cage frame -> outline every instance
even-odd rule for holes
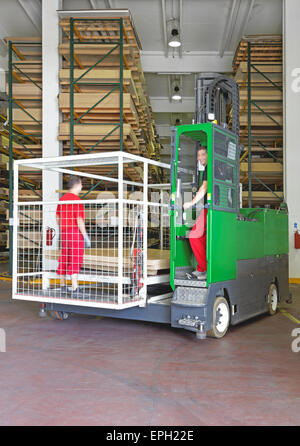
[[[24,166],[36,169],[53,171],[62,174],[74,174],[73,167],[88,166],[93,166],[117,164],[118,168],[118,179],[107,176],[94,175],[76,170],[76,176],[84,176],[111,181],[118,183],[118,198],[114,199],[88,200],[83,200],[82,203],[118,203],[119,208],[118,217],[118,275],[116,279],[118,284],[118,304],[94,301],[76,301],[77,306],[86,307],[103,308],[120,310],[136,306],[146,307],[147,303],[154,302],[171,297],[171,293],[159,294],[147,300],[147,285],[169,282],[169,274],[162,274],[155,276],[147,276],[147,258],[148,242],[147,235],[149,206],[168,207],[166,203],[149,201],[148,196],[149,188],[155,188],[161,191],[167,188],[168,184],[161,183],[149,184],[148,179],[149,164],[171,171],[171,165],[122,151],[107,152],[42,158],[14,160],[14,197],[13,204],[14,208],[13,231],[13,267],[12,298],[17,300],[34,301],[49,304],[59,304],[74,305],[74,300],[66,298],[57,298],[53,297],[24,295],[17,293],[17,281],[20,276],[41,275],[44,289],[49,281],[56,273],[40,271],[41,272],[18,273],[18,229],[19,223],[18,218],[20,206],[29,205],[43,205],[72,204],[72,201],[65,202],[61,201],[19,201],[19,166]],[[143,260],[145,267],[143,273],[143,288],[139,299],[125,304],[122,300],[122,286],[124,282],[123,271],[123,211],[125,203],[143,206]],[[138,163],[143,164],[143,179],[142,183],[124,180],[123,175],[123,164]],[[143,200],[131,200],[124,198],[124,184],[143,187]],[[45,236],[43,230],[43,246]]]

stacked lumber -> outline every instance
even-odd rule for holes
[[[159,159],[159,145],[155,127],[153,114],[147,93],[144,75],[141,67],[140,54],[140,44],[132,23],[129,18],[123,18],[123,110],[120,114],[120,87],[116,84],[120,83],[120,48],[116,43],[120,38],[119,22],[106,20],[100,17],[87,22],[77,18],[74,27],[74,78],[79,80],[74,86],[74,119],[78,120],[74,127],[74,146],[79,148],[83,152],[87,152],[92,149],[96,151],[120,150],[120,128],[116,126],[123,118],[123,150],[135,154],[154,159]],[[59,131],[59,140],[63,141],[64,148],[68,153],[70,145],[70,18],[64,18],[60,22],[63,32],[62,42],[59,46],[59,52],[62,57],[62,68],[59,74],[61,89],[59,97],[59,106],[62,112],[63,118]],[[96,143],[102,138],[102,143]]]
[[[12,145],[13,159],[26,159],[42,155],[42,151],[41,147],[42,141],[42,56],[41,39],[32,37],[8,37],[4,40],[12,45],[12,98],[13,102],[12,117],[13,134],[12,141]],[[41,172],[37,170],[33,173],[24,169],[19,175],[20,181],[20,194],[28,194],[40,198],[34,191],[36,189],[40,190],[42,178]],[[7,125],[1,135],[1,152],[9,156],[9,133]],[[5,183],[1,182],[1,196],[8,200],[9,196],[8,181]],[[5,159],[5,169],[9,171],[9,159]],[[7,81],[6,91],[9,96],[9,84]]]
[[[86,74],[83,79],[93,83],[102,82],[106,84],[102,86],[90,84],[76,87],[74,98],[74,117],[81,115],[103,98],[101,102],[82,118],[82,124],[75,127],[74,154],[88,153],[99,139],[105,138],[102,144],[96,147],[94,151],[120,150],[120,129],[116,128],[115,122],[120,121],[120,93],[116,90],[106,97],[109,88],[107,84],[119,82],[120,60],[113,51],[111,56],[104,59],[104,69],[97,67]],[[16,104],[13,109],[13,123],[15,136],[13,146],[14,159],[42,157],[41,131],[42,127],[42,79],[41,46],[37,49],[34,45],[41,45],[41,41],[34,38],[20,38],[8,37],[6,41],[11,41],[14,47],[17,64],[13,70],[13,97]],[[139,56],[138,41],[130,23],[124,23],[124,41],[129,42],[124,46],[123,99],[123,133],[124,137],[123,144],[124,150],[158,160],[160,146],[157,140],[152,111],[147,97],[144,77],[141,68]],[[63,118],[60,127],[59,140],[63,141],[63,155],[70,155],[70,97],[69,40],[68,31],[64,29],[64,38],[59,48],[62,59],[62,66],[59,77],[61,92],[58,99]],[[85,72],[89,64],[106,53],[108,46],[89,44],[75,48],[75,58],[78,63],[73,75],[78,78]],[[20,173],[28,186],[24,196],[25,200],[39,200],[41,193],[41,172],[20,167]],[[142,182],[142,173],[140,168],[129,165],[124,167],[124,178],[131,181]],[[91,169],[81,169],[87,172],[104,176],[109,174],[115,166],[104,166]],[[159,178],[159,171],[152,167],[150,173],[156,183]],[[84,188],[89,189],[94,183],[88,179],[84,179]],[[105,182],[102,183],[97,189],[105,189]],[[3,153],[8,154],[8,137],[6,149]],[[19,44],[21,40],[29,45]],[[110,132],[110,137],[104,137]],[[63,20],[61,26],[65,27]]]
[[[251,42],[251,58],[253,63],[260,62],[272,63],[272,64],[277,62],[282,63],[282,36],[279,34],[272,35],[270,34],[266,34],[262,35],[252,35],[244,36],[239,43],[235,52],[233,63],[233,71],[235,74],[241,62],[247,61],[248,53],[248,43]]]
[[[282,199],[283,179],[283,118],[282,39],[281,35],[263,35],[261,36],[247,36],[241,40],[236,51],[233,63],[234,78],[240,89],[240,141],[245,150],[241,157],[241,181],[247,189],[248,177],[248,137],[249,133],[248,110],[249,99],[248,80],[248,43],[251,42],[251,65],[250,69],[251,77],[251,150],[252,158],[251,165],[253,190],[252,197],[252,206],[265,204],[278,205]],[[246,190],[243,195],[243,202],[247,205],[248,193]],[[261,182],[265,184],[270,190],[266,189]]]
[[[11,42],[13,50],[13,67],[12,71],[13,83],[12,87],[13,105],[13,125],[15,136],[15,142],[21,141],[17,149],[22,151],[30,155],[30,151],[24,151],[24,145],[29,143],[33,145],[38,145],[40,150],[42,134],[42,59],[41,38],[7,37],[5,42]],[[13,150],[16,155],[20,155],[14,146]],[[9,92],[9,85],[7,82],[7,95]]]

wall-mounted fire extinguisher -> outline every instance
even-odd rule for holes
[[[46,232],[46,245],[48,246],[52,246],[52,242],[55,236],[56,231],[55,230],[54,228],[47,227]]]
[[[300,249],[300,236],[297,223],[294,223],[294,245],[295,249]]]

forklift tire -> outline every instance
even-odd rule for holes
[[[278,305],[278,291],[277,287],[275,283],[271,283],[269,288],[268,297],[268,311],[270,315],[272,315],[276,314]]]
[[[207,336],[215,338],[222,338],[226,333],[229,327],[230,323],[230,311],[228,303],[225,298],[221,296],[217,296],[214,303],[213,310],[213,316],[212,329],[207,332]]]

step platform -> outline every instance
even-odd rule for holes
[[[206,288],[207,290],[207,282],[196,279],[195,280],[184,278],[175,278],[174,282],[175,286],[193,287],[202,288]]]

